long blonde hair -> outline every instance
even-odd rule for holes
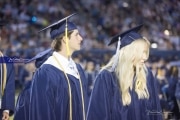
[[[149,56],[149,48],[150,44],[148,40],[146,38],[142,38],[134,41],[130,44],[124,47],[118,51],[119,57],[117,65],[115,69],[115,72],[118,79],[118,83],[119,83],[122,100],[123,105],[129,105],[131,102],[131,97],[129,91],[133,89],[134,82],[135,84],[134,89],[137,94],[139,99],[147,99],[149,98],[149,94],[146,83],[147,80],[146,79],[147,69],[145,65],[144,64],[142,65],[136,64],[136,62],[140,61],[141,56],[143,53],[145,48],[147,59]],[[105,69],[109,70],[112,66],[116,57],[115,55],[114,55],[106,66],[103,67],[102,70]]]

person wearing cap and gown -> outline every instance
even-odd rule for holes
[[[7,59],[4,58],[8,56],[4,56],[1,50],[0,52],[0,119],[5,120],[9,120],[10,116],[12,116],[14,112],[15,96],[15,82],[14,77],[15,79],[15,73],[13,63],[11,62],[8,63]],[[2,28],[6,23],[6,21],[4,20],[0,20],[0,28],[1,26],[0,31]],[[1,35],[0,37],[0,42],[1,40]]]
[[[162,120],[162,112],[160,106],[155,80],[152,73],[149,68],[146,67],[145,62],[149,56],[149,50],[150,44],[148,40],[140,35],[138,32],[143,25],[139,25],[121,34],[114,36],[109,44],[109,45],[118,42],[116,53],[111,59],[108,64],[103,67],[100,72],[96,78],[93,90],[90,99],[87,114],[87,120]]]
[[[45,29],[50,29],[50,35],[53,40],[52,44],[53,52],[51,56],[38,68],[34,74],[31,86],[30,94],[29,113],[29,119],[32,120],[85,120],[86,116],[87,108],[88,104],[87,85],[87,81],[85,77],[84,71],[80,65],[75,63],[72,59],[71,56],[74,51],[80,50],[82,41],[82,38],[78,30],[76,25],[68,20],[73,14],[41,30],[42,31],[47,30]]]
[[[14,115],[14,120],[29,120],[29,109],[30,97],[30,93],[32,80],[30,81],[28,81],[25,85],[21,92],[20,92],[16,102],[16,105]],[[52,54],[53,52],[54,51],[50,48],[37,54],[36,56],[32,58],[27,61],[25,61],[25,64],[28,64],[32,62],[33,61],[35,61],[35,66],[37,70]]]

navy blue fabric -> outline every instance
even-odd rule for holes
[[[121,39],[121,43],[120,48],[121,48],[131,43],[135,40],[140,39],[138,38],[142,38],[143,37],[139,34],[135,32],[131,32],[127,34]]]
[[[59,24],[58,24],[55,26],[51,28],[51,32],[50,33],[51,39],[53,39],[64,33],[65,33],[66,24],[65,20],[63,23]],[[67,30],[70,31],[77,29],[77,26],[73,23],[68,21],[67,24]]]
[[[13,64],[10,63],[5,65],[7,65],[7,77],[6,86],[4,92],[4,94],[2,98],[2,102],[0,112],[0,118],[1,118],[3,110],[9,110],[10,112],[10,116],[13,115],[14,111],[15,101],[15,73]]]
[[[120,48],[121,48],[131,43],[135,40],[140,39],[138,38],[142,38],[142,37],[138,32],[141,28],[143,25],[139,25],[126,31],[120,34],[116,35],[113,37],[111,39],[108,45],[110,45],[119,41],[119,36],[120,38],[121,43]]]
[[[122,106],[122,101],[121,94],[119,90],[119,85],[115,76],[115,74],[113,71],[112,73],[106,70],[103,70],[97,77],[95,83],[90,99],[89,108],[88,106],[87,120],[162,120],[162,111],[161,109],[156,86],[153,75],[150,71],[147,77],[147,86],[149,91],[150,97],[147,101],[147,99],[140,99],[139,101],[137,94],[136,94],[134,89],[133,88],[130,92],[131,97],[131,101],[130,105],[126,106]]]
[[[26,64],[32,62],[32,61],[36,61],[35,64],[35,65],[37,68],[41,66],[40,65],[46,61],[49,56],[50,58],[51,54],[52,56],[53,50],[54,49],[50,48],[48,49],[37,54],[37,55],[25,62]]]
[[[25,86],[24,88],[19,95],[17,101],[15,110],[14,119],[15,120],[29,120],[29,107],[30,99],[30,95],[31,81],[28,81]]]
[[[68,86],[66,78],[63,72],[52,65],[45,64],[37,70],[34,76],[30,94],[29,115],[30,120],[69,120],[69,103]],[[72,116],[73,120],[83,120],[81,95],[80,90],[80,84],[78,79],[73,76],[68,74],[68,77],[70,81],[72,92],[71,90],[72,96]],[[78,70],[82,81],[84,95],[85,105],[85,109],[87,112],[88,98],[87,91],[88,89],[87,84],[87,80],[85,79],[85,75],[80,65],[77,65]]]

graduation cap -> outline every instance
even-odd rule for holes
[[[40,32],[41,32],[50,28],[51,30],[50,31],[50,35],[52,39],[56,38],[57,37],[63,33],[65,33],[65,31],[67,26],[67,30],[70,31],[78,28],[77,27],[73,22],[68,21],[68,19],[76,14],[77,13],[74,13],[70,15],[62,19],[61,19],[58,21],[46,27],[39,31]]]
[[[110,67],[110,71],[114,71],[116,66],[118,62],[119,57],[118,50],[125,46],[130,44],[134,41],[140,38],[142,38],[142,37],[141,35],[137,33],[141,28],[143,25],[141,25],[143,24],[139,25],[124,32],[113,37],[112,38],[109,44],[107,45],[110,45],[114,43],[118,42],[118,43],[115,55],[115,59],[113,64],[111,68]]]
[[[107,45],[110,45],[119,41],[120,41],[120,46],[119,47],[121,48],[129,44],[135,40],[140,39],[138,38],[142,38],[142,36],[141,35],[137,33],[141,28],[143,25],[141,25],[143,24],[139,25],[124,32],[113,37],[112,38],[109,44]]]
[[[39,67],[52,55],[53,51],[50,47],[49,49],[48,49],[44,51],[39,53],[34,57],[25,62],[25,64],[29,63],[33,61],[35,61],[35,65],[37,69]]]

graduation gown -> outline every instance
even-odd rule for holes
[[[14,77],[15,79],[15,73],[13,64],[9,63],[6,63],[7,73],[7,78],[6,85],[4,91],[4,93],[2,97],[2,100],[0,112],[0,118],[2,118],[2,114],[3,110],[9,110],[10,114],[9,114],[10,116],[13,115],[14,111],[15,101],[15,82]]]
[[[29,120],[29,107],[30,97],[30,93],[31,81],[28,81],[25,86],[24,88],[19,95],[17,101],[15,110],[14,119],[15,120]]]
[[[30,96],[30,115],[30,120],[69,120],[69,103],[68,86],[66,78],[64,74],[61,70],[54,66],[49,64],[43,64],[36,72],[33,79],[31,91]],[[69,74],[67,74],[68,77],[70,81],[72,98],[72,120],[83,120],[82,103],[80,89],[80,85],[79,80],[75,77]],[[76,65],[79,72],[82,82],[84,96],[85,106],[85,113],[87,110],[88,101],[87,90],[87,81],[86,81],[84,72],[80,65]]]
[[[120,94],[118,82],[114,72],[110,72],[106,70],[102,70],[104,71],[100,72],[96,79],[93,91],[90,98],[90,102],[89,104],[87,116],[87,120],[162,120],[162,114],[159,101],[155,82],[152,74],[149,69],[149,72],[148,70],[147,82],[147,86],[150,96],[149,100],[145,99],[141,99],[139,100],[137,95],[134,90],[134,89],[130,91],[131,99],[131,104],[127,106],[123,106],[122,103],[121,95]]]
[[[14,120],[30,120],[29,117],[29,111],[30,97],[31,85],[32,81],[28,81],[25,85],[21,92],[20,93],[17,100],[15,109]],[[27,61],[26,63],[29,63],[35,60],[35,64],[36,68],[39,68],[48,58],[49,57],[51,56],[53,51],[51,50],[53,49],[48,49],[39,53],[34,57]]]

